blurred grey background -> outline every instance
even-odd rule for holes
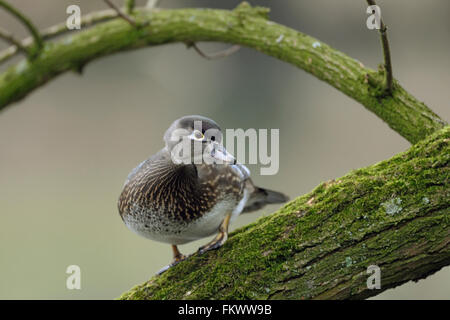
[[[126,290],[148,279],[171,260],[170,246],[141,238],[127,229],[118,215],[116,202],[126,176],[133,167],[162,147],[162,134],[174,119],[187,114],[199,114],[213,118],[224,128],[280,128],[280,170],[276,176],[259,176],[258,166],[252,166],[254,179],[258,184],[283,191],[292,197],[306,193],[323,181],[341,176],[353,169],[373,164],[407,149],[410,144],[363,107],[328,85],[292,66],[246,48],[223,60],[207,61],[180,43],[114,55],[88,64],[82,77],[68,72],[0,113],[0,298],[109,299],[117,297]],[[389,32],[395,76],[404,87],[429,106],[445,120],[450,122],[450,41],[450,2],[446,0],[379,1]],[[251,4],[272,7],[271,19],[317,38],[374,68],[383,61],[378,34],[366,28],[365,0],[255,1]],[[45,0],[9,0],[42,28],[67,20],[66,7],[71,4],[79,4],[83,14],[105,8],[103,1]],[[376,297],[389,299],[450,298],[450,267],[428,278],[387,291]],[[195,7],[235,8],[237,1],[186,1],[164,0],[162,8]],[[82,273],[82,290],[66,290],[66,267],[72,264],[80,265]],[[28,35],[22,26],[0,11],[0,25],[20,37]],[[276,205],[255,214],[240,217],[233,228],[239,227],[276,210]],[[181,247],[182,252],[193,253],[206,239]],[[206,52],[227,47],[222,44],[201,44]]]

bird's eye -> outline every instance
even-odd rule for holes
[[[194,138],[197,140],[203,140],[204,137],[203,133],[197,130],[195,130],[194,133]]]
[[[211,138],[211,141],[215,141],[215,136],[211,136],[210,140]]]

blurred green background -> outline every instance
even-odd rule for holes
[[[118,215],[116,202],[127,174],[133,167],[163,146],[162,135],[173,120],[185,114],[199,114],[213,118],[224,128],[280,128],[280,170],[276,176],[259,176],[258,166],[251,166],[254,181],[258,184],[285,192],[292,197],[306,193],[323,181],[341,176],[353,169],[373,164],[407,149],[409,144],[379,119],[353,100],[301,70],[255,51],[244,48],[229,58],[208,62],[180,43],[119,54],[93,62],[86,67],[83,76],[67,73],[32,93],[26,99],[0,112],[0,299],[23,299],[109,299],[117,297],[127,289],[148,279],[171,260],[170,246],[139,237],[127,229]],[[450,121],[450,41],[450,0],[397,0],[379,2],[389,33],[395,77],[414,95],[428,105],[446,121]],[[252,4],[272,7],[271,19],[318,38],[373,68],[383,61],[378,34],[366,28],[366,2],[362,0],[279,1],[251,1]],[[29,0],[9,0],[22,10],[42,29],[67,19],[66,6],[78,3],[83,14],[106,8],[103,1]],[[447,267],[429,278],[384,292],[375,298],[427,298],[450,299],[450,268]],[[239,1],[186,1],[164,0],[161,6],[167,8],[188,6],[234,8]],[[80,265],[82,273],[82,290],[66,290],[66,267],[72,264]],[[0,11],[0,25],[21,37],[28,35],[19,23]],[[240,217],[233,229],[274,211],[278,207],[273,206],[254,214]],[[181,246],[182,253],[190,253],[209,239]],[[206,52],[227,47],[222,44],[201,44]]]

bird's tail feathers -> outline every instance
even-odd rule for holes
[[[283,203],[289,200],[289,197],[282,193],[275,191],[263,188],[255,187],[254,191],[251,195],[246,205],[243,210],[243,213],[250,212],[257,210],[263,207],[268,204],[272,204]]]

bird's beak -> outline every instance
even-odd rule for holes
[[[213,145],[212,146],[210,154],[216,164],[236,164],[236,160],[234,156],[229,153],[222,145],[216,142],[215,142],[211,144]]]

